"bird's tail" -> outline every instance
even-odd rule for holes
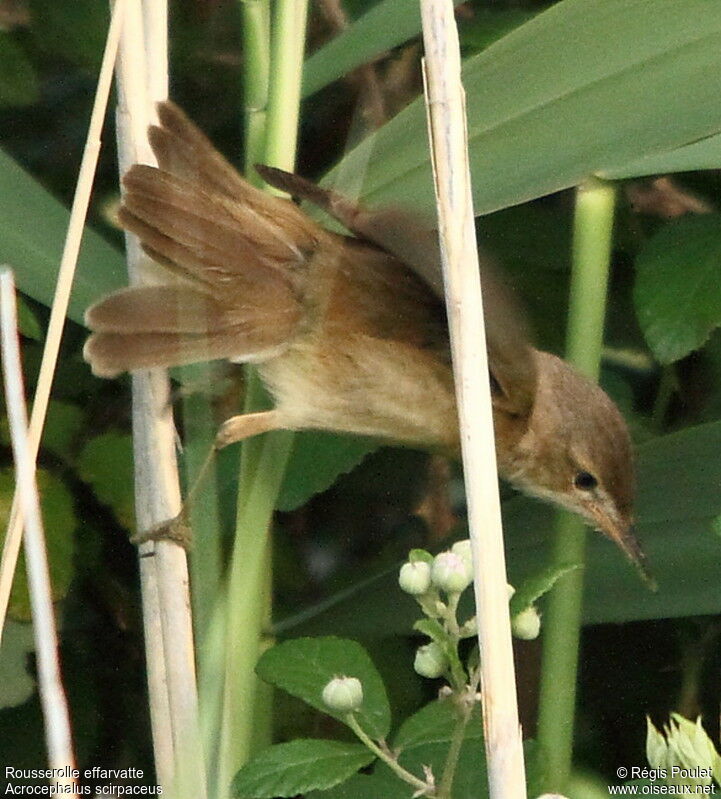
[[[292,339],[301,318],[308,262],[325,233],[290,202],[267,194],[248,184],[176,105],[166,101],[158,106],[159,125],[150,128],[149,136],[159,167],[134,165],[123,179],[125,191],[119,216],[122,227],[138,236],[146,253],[174,275],[168,284],[131,287],[112,294],[86,312],[86,323],[93,333],[83,352],[95,375],[109,377],[134,369],[177,365],[222,357],[240,360],[262,360],[281,351]]]

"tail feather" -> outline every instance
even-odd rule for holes
[[[94,331],[100,333],[193,333],[216,332],[227,326],[225,309],[212,296],[189,287],[170,285],[134,286],[116,292],[87,310],[84,321]]]
[[[148,133],[151,146],[161,169],[191,182],[204,184],[209,191],[219,193],[232,198],[244,194],[245,184],[231,164],[217,151],[210,141],[179,107],[168,100],[157,104],[157,110],[160,126],[150,126]]]
[[[322,232],[318,225],[301,212],[292,202],[270,195],[248,183],[215,148],[202,131],[173,102],[165,101],[156,105],[160,124],[149,129],[149,139],[160,169],[194,184],[203,186],[208,193],[215,193],[239,203],[259,216],[279,234],[287,239],[298,243],[314,241]]]
[[[240,346],[243,331],[230,329],[218,333],[208,334],[177,335],[161,333],[136,333],[129,335],[118,333],[97,333],[90,336],[86,342],[83,353],[85,360],[89,362],[93,373],[98,377],[113,378],[127,371],[155,368],[167,368],[223,358],[248,361],[263,360],[278,352],[278,347],[269,347],[259,352],[243,352]]]
[[[162,234],[185,246],[202,256],[206,254],[212,266],[219,267],[218,258],[222,259],[223,271],[245,274],[253,266],[261,265],[263,269],[285,273],[304,263],[304,251],[311,250],[315,242],[307,238],[297,240],[278,225],[269,223],[248,207],[217,194],[208,193],[203,187],[152,167],[136,165],[124,177],[125,194],[122,209]]]
[[[212,296],[189,287],[168,285],[164,286],[136,286],[116,292],[88,310],[85,321],[94,332],[85,345],[84,356],[97,376],[112,377],[132,369],[176,366],[199,361],[223,358],[238,360],[261,361],[282,351],[292,339],[301,314],[299,305],[271,309],[259,304],[224,304]]]

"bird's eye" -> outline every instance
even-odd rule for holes
[[[597,478],[589,472],[583,471],[577,473],[574,479],[574,486],[581,490],[588,491],[592,490],[597,486],[598,482]]]

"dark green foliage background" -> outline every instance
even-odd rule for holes
[[[671,220],[634,212],[621,184],[602,382],[623,409],[639,445],[638,525],[661,589],[650,595],[611,544],[593,535],[590,544],[577,745],[578,760],[611,776],[618,764],[643,763],[644,713],[664,717],[671,709],[717,717],[717,615],[721,610],[721,358],[720,225],[717,213]],[[721,12],[701,0],[671,0],[645,8],[620,0],[570,0],[539,17],[545,3],[474,0],[459,15],[469,97],[471,147],[478,208],[494,212],[478,221],[479,239],[503,266],[527,308],[539,346],[562,353],[568,285],[573,192],[563,190],[594,170],[620,178],[721,165],[718,55]],[[103,211],[118,191],[110,113],[97,184],[43,449],[45,515],[63,628],[63,660],[82,765],[150,764],[135,556],[126,536],[132,528],[132,478],[127,381],[97,382],[82,362],[82,312],[93,299],[124,282],[120,237]],[[433,695],[426,685],[410,678],[412,608],[394,587],[397,563],[412,546],[440,545],[414,511],[425,492],[428,455],[357,439],[305,434],[298,436],[278,507],[275,564],[277,634],[343,634],[363,641],[387,684],[394,724]],[[13,264],[23,291],[24,356],[30,389],[38,366],[40,346],[89,112],[107,15],[104,3],[30,0],[30,21],[0,34],[0,261]],[[418,102],[363,145],[348,135],[358,99],[356,83],[332,82],[349,68],[392,48],[379,67],[381,76],[401,60],[405,37],[415,36],[410,3],[353,1],[346,6],[357,23],[325,50],[328,28],[317,15],[312,18],[301,140],[298,171],[320,179],[348,149],[349,170],[371,154],[364,194],[429,206],[423,115]],[[232,1],[171,3],[173,94],[235,163],[242,162],[240,16]],[[19,766],[43,763],[41,720],[32,681],[33,655],[24,619],[28,606],[19,580],[13,599],[14,621],[3,644],[0,698],[0,760]],[[505,509],[511,579],[516,582],[544,565],[551,512],[508,493]],[[284,697],[279,699],[279,737],[341,735]],[[224,453],[218,472],[220,535],[226,545],[231,523],[237,452]],[[537,644],[518,648],[525,728],[533,732]],[[679,173],[676,185],[699,194],[715,210],[721,200],[716,171]],[[215,384],[199,391],[213,424],[238,408],[237,396]],[[1,429],[2,470],[10,468],[7,430]],[[490,42],[530,19],[532,23],[488,50]],[[456,511],[462,515],[458,473],[452,479]],[[6,508],[12,486],[2,480],[0,502]],[[365,777],[357,777],[357,791],[336,796],[363,796]],[[666,49],[653,57],[654,30]],[[612,60],[602,43],[614,41]]]

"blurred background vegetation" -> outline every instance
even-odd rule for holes
[[[721,410],[721,281],[718,276],[721,236],[717,209],[721,194],[718,169],[626,180],[620,187],[602,383],[622,409],[641,448],[643,512],[677,499],[700,512],[662,516],[663,538],[649,526],[650,564],[662,561],[660,599],[650,597],[610,544],[593,539],[588,618],[582,645],[577,743],[577,763],[610,778],[619,763],[644,763],[645,713],[663,720],[671,709],[692,716],[702,712],[715,739],[719,709],[719,618],[719,547],[712,523],[721,509],[717,425],[689,434],[697,426],[718,421]],[[135,548],[127,541],[133,522],[128,380],[94,380],[80,355],[85,334],[78,311],[68,325],[39,463],[55,593],[60,606],[63,664],[81,765],[138,766],[152,774]],[[426,454],[350,439],[316,436],[297,446],[276,517],[275,611],[280,634],[335,633],[362,639],[391,687],[394,712],[411,710],[430,697],[428,686],[409,677],[415,644],[408,631],[413,616],[394,587],[393,569],[412,545],[435,546],[463,519],[462,485],[457,468]],[[70,205],[108,19],[107,5],[99,0],[0,0],[0,144],[3,150],[66,207]],[[242,68],[239,4],[233,0],[176,0],[171,3],[171,93],[234,163],[242,163]],[[529,313],[539,347],[562,353],[569,274],[572,192],[564,191],[491,214],[477,222],[482,243],[507,271]],[[371,68],[362,68],[308,96],[303,102],[298,171],[318,179],[368,132],[408,103],[421,90],[417,36],[385,52]],[[23,575],[16,578],[10,623],[0,656],[0,760],[18,767],[36,767],[44,761],[42,725],[33,679],[33,656]],[[122,284],[121,235],[112,221],[118,196],[113,123],[109,113],[89,223],[109,246],[93,241],[91,257],[107,259],[107,287]],[[530,0],[472,0],[457,7],[463,52],[470,57],[550,5]],[[504,489],[511,528],[511,573],[524,574],[542,554],[549,514]],[[366,0],[312,3],[308,52],[315,51],[374,4]],[[26,375],[32,389],[48,314],[39,290],[23,298],[22,327]],[[533,736],[540,643],[528,642],[517,647],[524,731]],[[211,374],[216,421],[236,412],[242,391],[237,371]],[[62,237],[62,228],[21,195],[8,198],[9,174],[0,172],[0,192],[31,225]],[[312,729],[319,721],[277,696],[279,739]],[[229,530],[234,506],[233,474],[237,451],[223,452],[220,472],[220,516]],[[6,514],[14,487],[7,430],[0,427],[0,502]],[[300,617],[295,614],[377,574],[379,579],[321,613]],[[12,221],[0,219],[0,260],[12,260]],[[179,375],[186,411],[196,400],[190,378]],[[692,332],[669,341],[663,334],[685,322]],[[680,431],[675,443],[655,447],[658,435]],[[663,332],[638,323],[649,312]],[[672,600],[663,579],[675,573]]]

